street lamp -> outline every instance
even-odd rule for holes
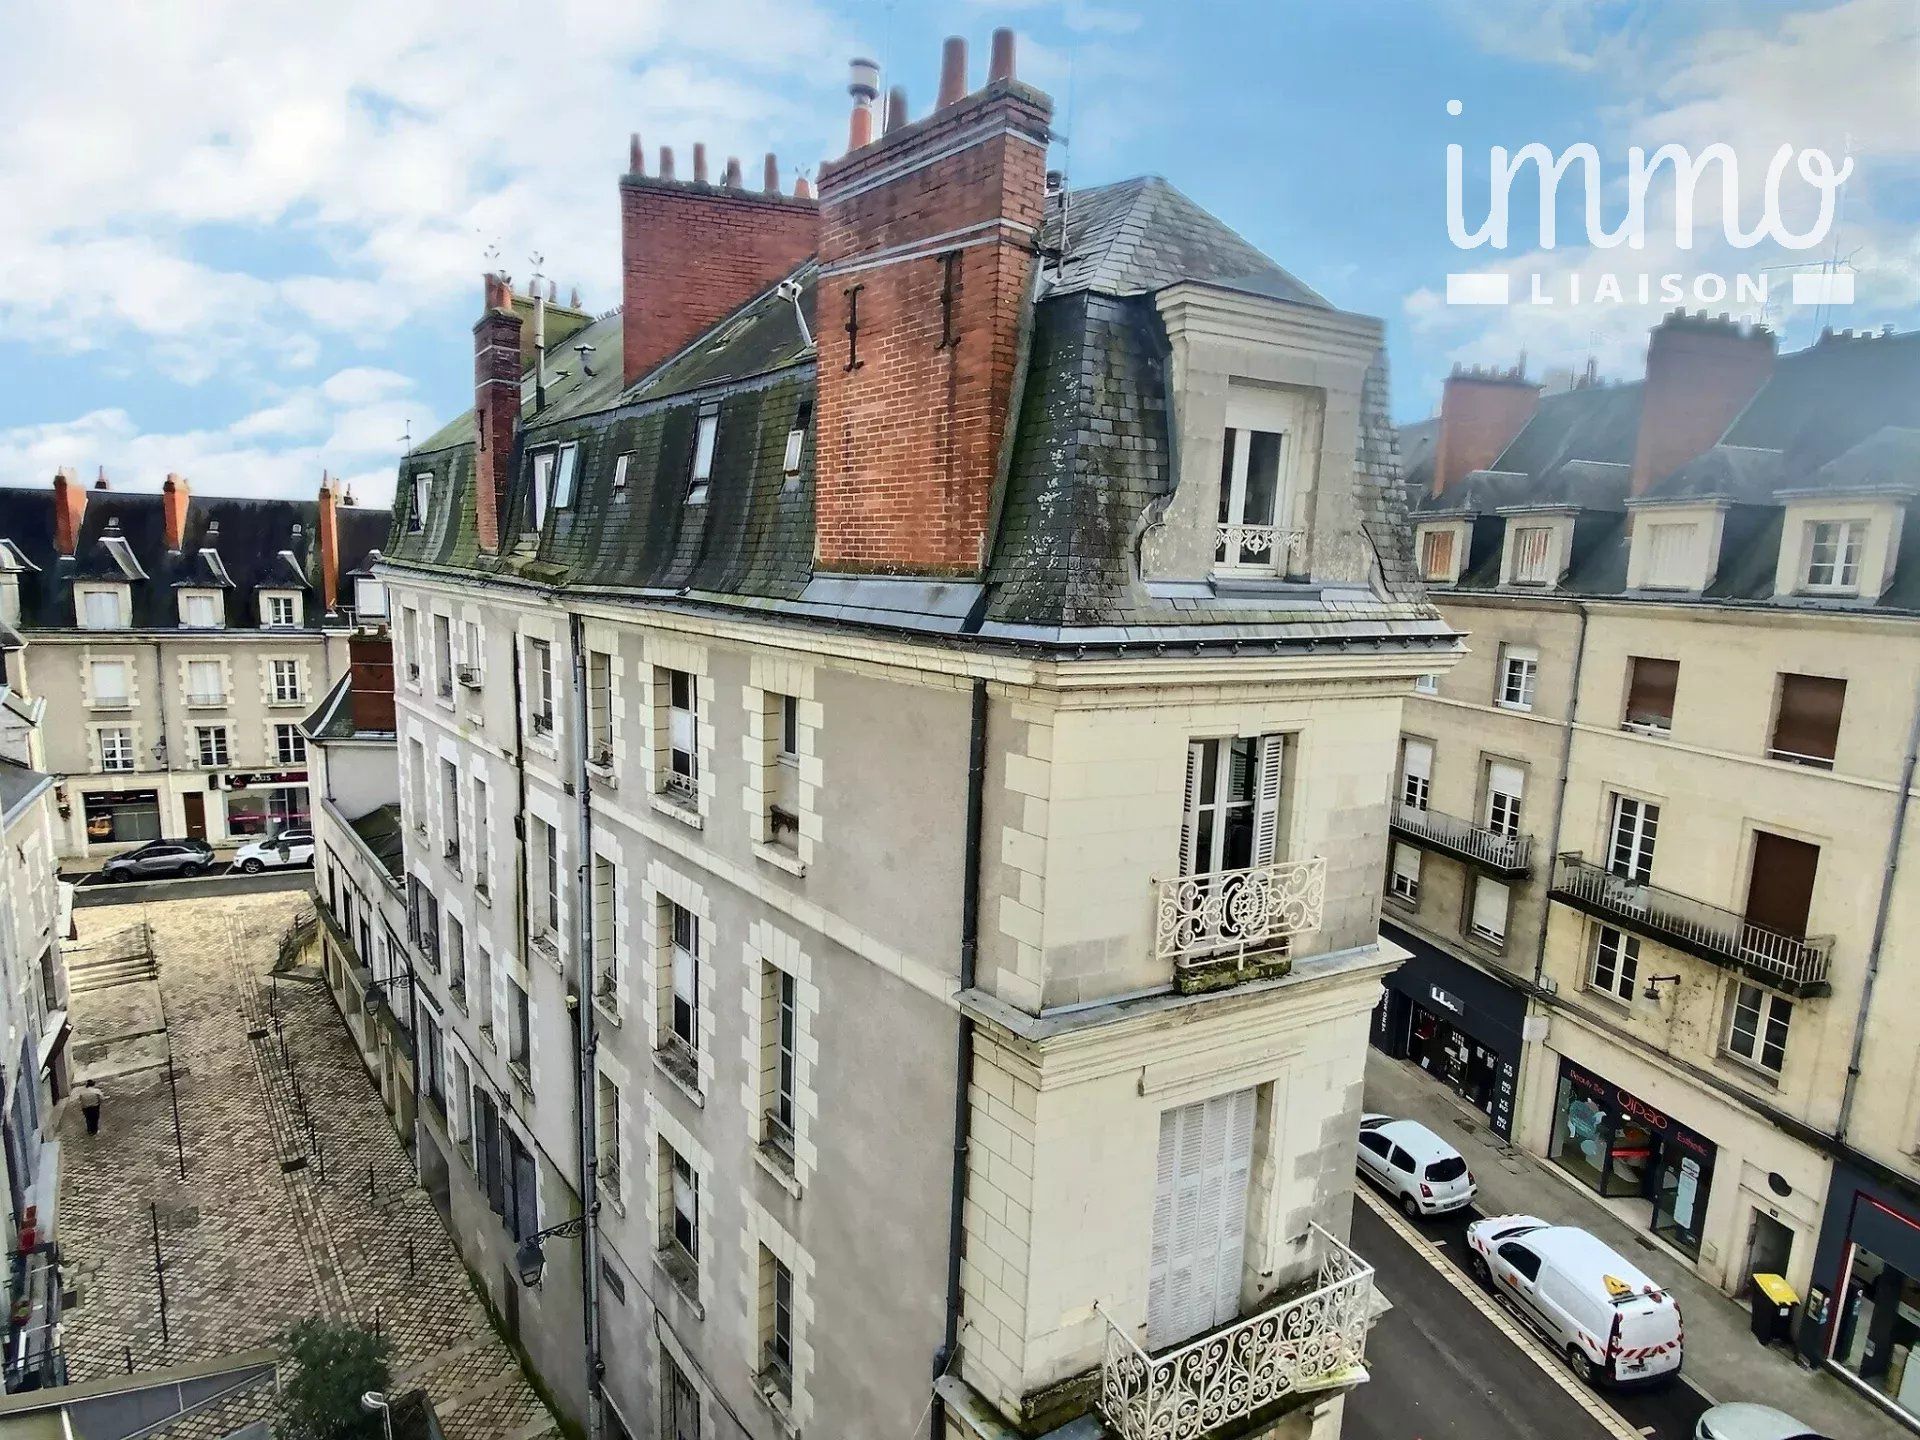
[[[392,1440],[392,1430],[389,1398],[380,1391],[368,1391],[361,1396],[361,1406],[368,1412],[378,1411],[382,1416],[386,1440]]]
[[[1643,994],[1645,999],[1658,1003],[1662,998],[1661,987],[1669,984],[1678,985],[1683,977],[1677,975],[1666,975],[1650,976],[1644,986]]]
[[[522,1239],[516,1251],[516,1265],[521,1283],[530,1288],[538,1284],[543,1275],[545,1262],[542,1241],[551,1238],[579,1236],[582,1232],[587,1218],[597,1214],[600,1205],[596,1202],[585,1214],[538,1231]]]

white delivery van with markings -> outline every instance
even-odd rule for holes
[[[1625,1385],[1665,1381],[1678,1374],[1683,1361],[1684,1328],[1678,1301],[1597,1237],[1577,1228],[1551,1225],[1531,1216],[1503,1216],[1479,1220],[1468,1227],[1469,1263],[1474,1275],[1500,1295],[1565,1358],[1583,1383]]]

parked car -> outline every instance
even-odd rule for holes
[[[1478,1190],[1463,1156],[1434,1132],[1418,1122],[1375,1114],[1363,1115],[1357,1151],[1358,1170],[1391,1195],[1410,1218],[1448,1213],[1469,1204]]]
[[[250,874],[259,873],[266,869],[310,865],[314,856],[314,839],[310,830],[288,830],[276,836],[252,841],[245,845],[236,853],[234,864],[237,869]]]
[[[212,866],[214,859],[212,847],[203,840],[193,839],[176,840],[158,839],[110,858],[102,867],[102,876],[109,881],[125,881],[204,874]]]
[[[1583,1383],[1628,1385],[1669,1380],[1680,1372],[1683,1358],[1683,1324],[1678,1302],[1624,1257],[1589,1232],[1520,1214],[1479,1220],[1468,1226],[1469,1267],[1477,1278],[1500,1295],[1562,1355]]]
[[[1744,1402],[1734,1402],[1715,1406],[1700,1416],[1694,1434],[1696,1440],[1825,1440],[1819,1434],[1790,1415],[1766,1405]]]

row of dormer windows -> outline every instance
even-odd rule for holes
[[[1776,565],[1774,595],[1876,600],[1891,581],[1903,514],[1892,502],[1857,502],[1826,506],[1788,505]],[[1712,583],[1719,567],[1724,509],[1715,503],[1636,510],[1630,532],[1626,590],[1698,595]],[[1572,512],[1506,518],[1499,584],[1517,588],[1558,586],[1569,568],[1574,524]],[[1458,583],[1467,563],[1472,521],[1464,518],[1426,524],[1419,527],[1417,552],[1423,581],[1444,587]]]
[[[76,624],[84,630],[107,630],[132,628],[131,591],[126,583],[79,583],[74,590]],[[227,623],[226,593],[223,589],[182,587],[176,591],[178,626],[190,629],[224,629]],[[258,595],[258,620],[262,627],[273,629],[298,628],[303,622],[303,594],[297,590],[262,589]]]

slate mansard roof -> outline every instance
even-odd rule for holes
[[[132,629],[179,629],[179,587],[219,588],[227,597],[225,629],[249,630],[260,627],[259,591],[277,589],[304,590],[303,627],[317,631],[322,623],[316,501],[191,495],[181,551],[167,550],[162,497],[159,493],[88,489],[75,555],[61,555],[55,547],[55,502],[52,487],[0,487],[0,543],[18,555],[22,631],[75,629],[74,583],[101,580],[128,583],[132,604]],[[337,505],[341,575],[363,567],[385,542],[392,522],[390,510]]]
[[[1586,598],[1627,594],[1627,554],[1632,511],[1644,506],[1709,502],[1727,508],[1717,574],[1700,600],[1772,604],[1786,503],[1813,495],[1895,498],[1906,509],[1892,583],[1871,607],[1883,612],[1920,612],[1920,331],[1900,334],[1825,335],[1811,347],[1779,356],[1768,379],[1713,446],[1631,497],[1629,485],[1645,382],[1593,386],[1542,397],[1534,416],[1487,469],[1468,474],[1438,497],[1430,494],[1437,421],[1424,421],[1401,432],[1412,521],[1471,517],[1480,523],[1457,590],[1500,589],[1499,512],[1534,507],[1577,511],[1571,567],[1555,593]],[[1858,601],[1825,602],[1798,595],[1785,602],[1799,609],[1830,602],[1857,610]]]
[[[814,573],[814,434],[808,425],[797,475],[782,473],[786,439],[815,392],[812,261],[798,267],[799,304],[769,289],[628,387],[620,389],[620,315],[603,316],[571,343],[593,343],[593,377],[551,353],[547,401],[536,413],[531,371],[522,386],[521,430],[502,537],[522,535],[529,503],[530,449],[557,440],[579,444],[573,504],[550,512],[532,548],[505,537],[500,556],[482,554],[475,531],[473,421],[471,411],[404,457],[386,560],[401,566],[488,573],[530,584],[637,597],[651,603],[718,606],[822,623],[871,625],[1000,643],[1104,647],[1249,639],[1309,644],[1452,645],[1454,635],[1424,598],[1413,569],[1382,357],[1368,377],[1353,481],[1363,525],[1349,569],[1373,581],[1215,592],[1204,580],[1174,586],[1143,582],[1135,559],[1141,531],[1163,508],[1175,485],[1166,336],[1151,294],[1181,280],[1324,310],[1326,302],[1164,181],[1150,177],[1076,193],[1054,208],[1041,240],[1043,274],[986,567],[979,580],[860,579]],[[722,406],[708,503],[686,505],[687,472],[699,406]],[[430,472],[428,511],[413,530],[411,477]],[[1058,255],[1062,213],[1070,245]]]

